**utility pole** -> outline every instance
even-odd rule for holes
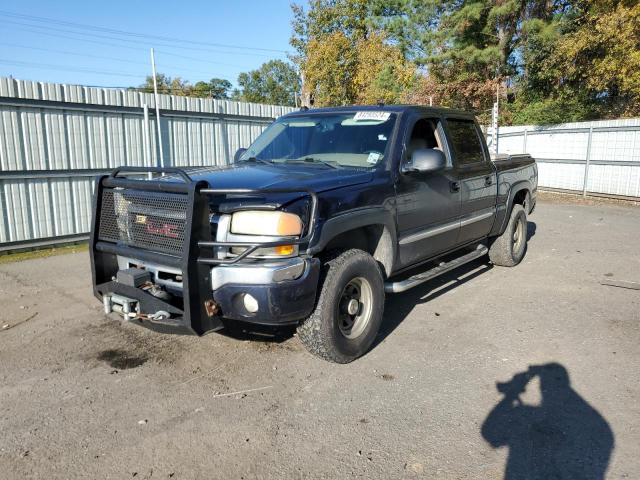
[[[492,134],[491,151],[496,157],[498,153],[498,133],[499,125],[498,127],[499,107],[499,88],[500,86],[498,82],[496,89],[496,100],[493,105],[492,114]]]
[[[160,121],[160,111],[158,90],[157,85],[154,51],[153,47],[150,50],[153,81],[155,104],[156,116],[157,136],[158,138],[160,167],[164,168],[165,165],[164,162],[163,145]]]

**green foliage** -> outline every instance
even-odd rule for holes
[[[306,92],[312,96],[313,102],[315,106],[344,105],[354,103],[356,92],[354,81],[358,63],[356,50],[354,46],[344,33],[338,31],[329,34],[319,39],[315,37],[308,42],[308,51],[302,64]]]
[[[234,93],[234,99],[242,101],[293,106],[295,105],[295,97],[300,88],[300,84],[298,75],[295,69],[290,63],[280,60],[272,60],[265,63],[255,70],[240,74],[238,78],[238,84],[240,89]]]
[[[225,79],[213,78],[207,82],[201,81],[196,82],[194,86],[192,87],[190,96],[201,97],[206,97],[218,99],[228,99],[232,86],[231,82]]]
[[[305,80],[305,96],[310,97],[314,105],[321,106],[384,102],[389,103],[399,102],[407,90],[413,85],[415,77],[415,65],[408,61],[400,48],[385,41],[385,37],[374,25],[372,14],[373,3],[367,0],[311,0],[308,12],[298,5],[293,5],[294,15],[292,45],[299,51],[295,59],[300,66]]]
[[[640,4],[633,0],[308,0],[305,6],[294,4],[291,44],[296,51],[292,58],[305,80],[303,90],[295,68],[287,62],[273,60],[252,71],[240,74],[233,98],[245,101],[295,105],[296,91],[319,106],[359,103],[394,102],[431,103],[474,111],[482,122],[488,122],[497,89],[501,91],[502,123],[547,124],[590,119],[640,115]],[[180,79],[158,74],[158,86],[161,93],[221,98],[228,98],[231,85],[227,80],[215,79],[193,85]],[[142,89],[152,91],[152,80],[149,76]]]
[[[223,99],[229,98],[229,93],[232,86],[228,80],[217,78],[213,78],[207,82],[203,81],[198,81],[194,86],[188,82],[183,80],[179,77],[172,78],[162,73],[157,73],[156,78],[158,93],[183,96]],[[147,76],[144,83],[138,89],[148,93],[154,93],[153,80],[153,76]]]
[[[295,4],[292,42],[297,52],[295,60],[311,83],[304,85],[321,105],[370,101],[375,97],[421,103],[431,103],[473,110],[484,121],[488,121],[496,90],[500,86],[503,110],[502,120],[508,123],[548,123],[623,116],[640,115],[640,3],[631,0],[311,0],[307,9]],[[382,38],[384,47],[376,46],[384,55],[369,58],[362,50],[371,36]],[[412,64],[419,73],[417,81],[398,81],[398,71],[406,72],[407,64]],[[357,75],[364,65],[368,67],[368,76]],[[406,63],[399,62],[394,52],[399,53]],[[376,93],[362,95],[364,91]]]
[[[569,95],[565,95],[559,98],[550,97],[538,100],[531,100],[525,101],[519,98],[514,102],[505,105],[501,122],[519,125],[548,125],[580,121],[591,118],[596,118],[596,113],[593,107],[584,99],[577,96]]]
[[[581,3],[580,17],[576,18],[568,32],[558,39],[555,50],[544,60],[544,65],[549,71],[557,73],[553,80],[559,79],[563,88],[567,87],[581,92],[601,117],[633,116],[640,115],[640,3],[629,1],[608,1],[586,0]]]
[[[306,91],[312,95],[315,105],[322,106],[361,103],[370,104],[379,102],[390,103],[399,103],[403,97],[403,93],[411,87],[415,79],[415,67],[405,59],[398,48],[386,44],[382,35],[370,34],[365,38],[360,38],[353,42],[341,32],[335,32],[324,37],[310,41],[308,53],[303,64]]]

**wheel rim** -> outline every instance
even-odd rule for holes
[[[347,283],[343,290],[337,307],[338,311],[337,313],[338,327],[343,336],[349,339],[355,338],[361,335],[365,330],[370,321],[372,312],[373,291],[369,282],[364,277],[356,277]]]
[[[518,220],[514,229],[512,238],[513,242],[513,249],[514,253],[519,252],[524,242],[526,234],[525,229],[525,224],[522,218],[518,218]]]

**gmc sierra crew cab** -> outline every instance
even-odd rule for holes
[[[296,324],[299,338],[310,352],[332,362],[347,363],[361,356],[371,347],[382,321],[386,293],[400,293],[485,254],[494,265],[515,266],[524,258],[527,241],[527,216],[536,207],[537,171],[535,160],[526,154],[491,159],[479,125],[471,114],[451,109],[376,105],[300,110],[277,119],[246,149],[239,149],[232,165],[192,169],[127,167],[98,178],[94,196],[91,253],[94,294],[103,302],[105,313],[118,312],[123,318],[164,332],[203,334],[233,323],[279,326]]]

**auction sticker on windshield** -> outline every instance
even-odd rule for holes
[[[354,116],[354,120],[358,121],[361,120],[365,120],[384,121],[388,120],[390,116],[390,112],[376,111],[361,111],[356,113]]]

